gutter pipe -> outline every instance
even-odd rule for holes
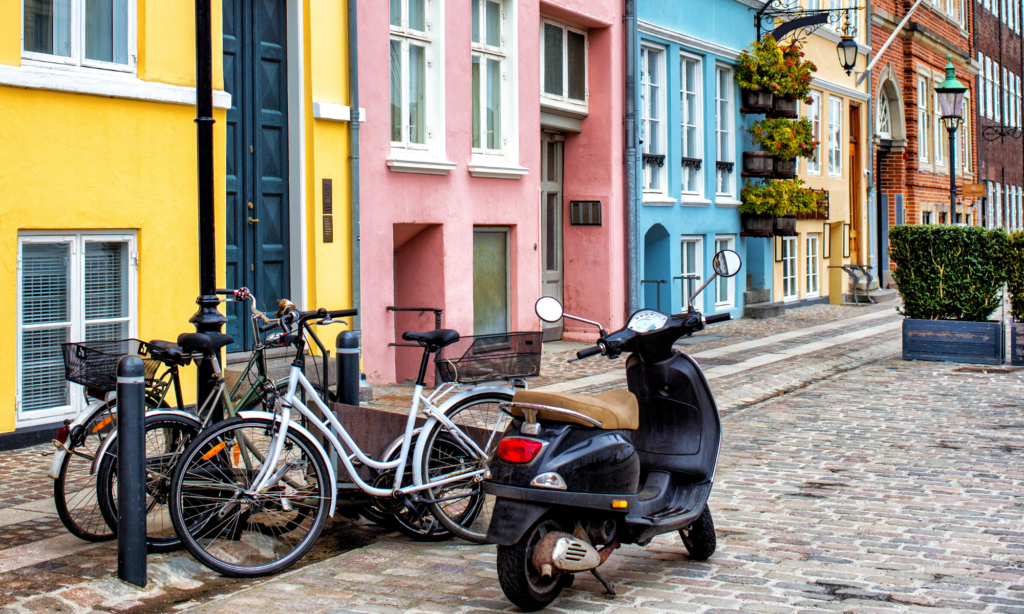
[[[639,267],[638,206],[636,195],[637,182],[636,89],[636,47],[637,33],[636,0],[625,0],[625,36],[626,40],[625,67],[625,132],[626,148],[625,152],[626,176],[626,253],[627,293],[626,318],[639,308]]]
[[[357,15],[358,0],[347,0],[348,65],[350,102],[350,190],[351,212],[351,251],[352,299],[353,307],[361,311],[360,260],[360,202],[359,159],[359,131],[362,118],[359,105]],[[361,317],[358,315],[353,318],[353,330],[360,334],[360,347],[361,345]]]

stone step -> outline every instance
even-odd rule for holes
[[[747,305],[767,303],[771,301],[771,289],[759,289],[755,290],[748,290],[744,292],[744,304]]]
[[[867,298],[862,290],[858,290],[855,302],[853,293],[843,293],[843,302],[853,304],[857,302],[862,304],[873,303],[880,303],[893,301],[897,299],[899,295],[897,290],[893,289],[876,289],[868,292]],[[868,299],[870,296],[870,302]]]
[[[767,319],[777,317],[784,315],[786,308],[785,303],[767,303],[746,304],[744,308],[744,317],[749,317],[755,319]]]

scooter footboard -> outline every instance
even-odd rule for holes
[[[530,527],[544,514],[550,509],[551,505],[504,498],[497,498],[495,501],[492,516],[487,535],[488,542],[504,546],[511,546],[518,542]]]

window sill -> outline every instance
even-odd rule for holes
[[[709,200],[698,196],[692,195],[684,195],[681,199],[679,203],[682,206],[709,206],[712,202]]]
[[[530,169],[512,164],[503,159],[491,159],[481,156],[474,156],[468,165],[469,174],[474,177],[508,179],[519,179],[528,173]]]
[[[663,194],[651,193],[643,194],[643,198],[642,200],[644,205],[657,206],[671,206],[679,202],[675,199]]]
[[[587,102],[583,102],[577,103],[550,97],[542,93],[540,98],[541,110],[555,114],[582,120],[588,117],[589,113],[589,107]]]
[[[195,106],[196,102],[196,90],[192,88],[140,80],[134,74],[99,69],[75,70],[29,66],[16,66],[0,65],[0,85],[119,98]],[[213,104],[215,108],[226,109],[231,108],[231,95],[224,91],[213,91]]]
[[[718,207],[738,207],[743,203],[739,200],[735,200],[731,195],[724,196],[717,196],[714,204]]]
[[[427,156],[417,156],[408,151],[394,149],[385,162],[392,172],[401,172],[440,175],[446,175],[457,168],[456,163],[445,160]]]
[[[350,122],[352,114],[350,106],[341,104],[321,102],[313,101],[313,118],[331,121]],[[366,122],[366,112],[365,108],[359,108],[359,122]]]

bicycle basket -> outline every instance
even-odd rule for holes
[[[138,354],[143,360],[146,380],[155,378],[160,362],[149,358],[148,345],[136,339],[123,339],[121,340],[93,341],[61,344],[65,369],[65,379],[70,382],[79,384],[94,392],[110,392],[116,389],[118,359],[129,354]]]
[[[441,349],[434,360],[442,381],[466,384],[523,377],[538,376],[540,372],[542,345],[542,332],[513,332],[507,333],[463,337],[455,343]]]

